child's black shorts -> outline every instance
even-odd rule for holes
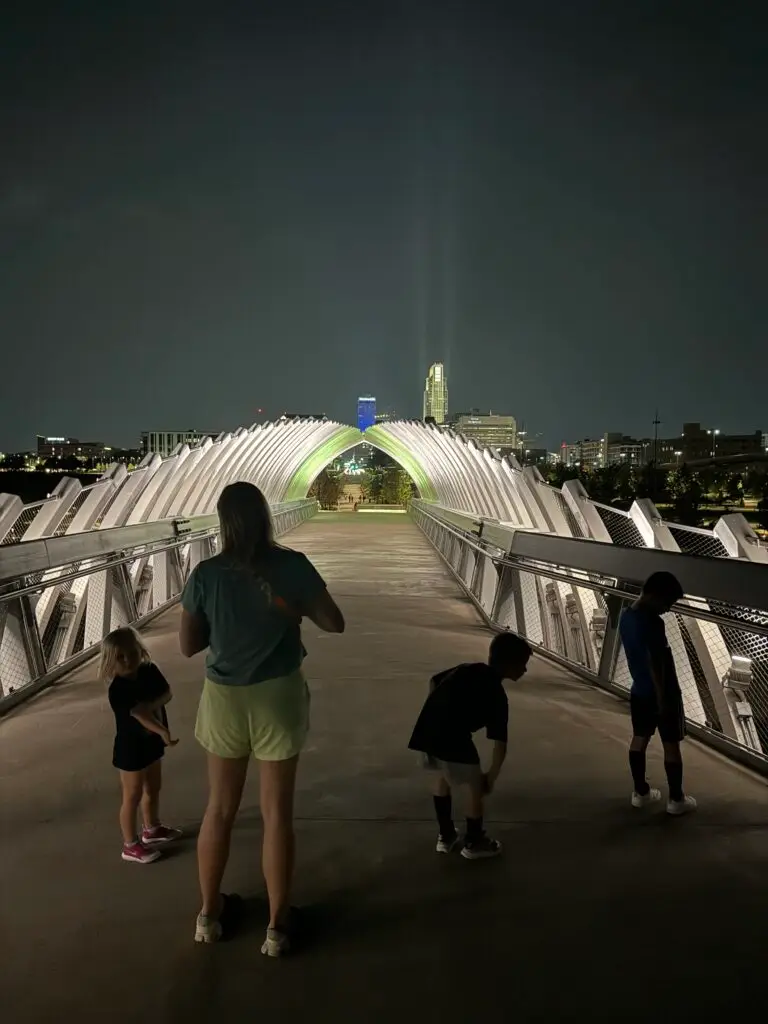
[[[630,706],[633,735],[650,739],[658,729],[661,742],[676,743],[682,742],[686,734],[682,696],[678,690],[669,696],[662,713],[659,712],[656,698],[631,695]]]

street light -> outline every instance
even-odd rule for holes
[[[716,456],[716,451],[717,437],[720,433],[720,429],[708,429],[706,432],[712,436],[712,442],[711,457],[714,459]]]
[[[677,462],[677,466],[679,467],[680,462],[680,458],[683,454],[682,451],[675,451],[674,454],[676,458]]]

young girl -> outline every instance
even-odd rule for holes
[[[109,701],[115,717],[116,731],[113,753],[113,766],[119,769],[122,789],[120,822],[123,838],[122,860],[147,865],[162,856],[157,845],[179,838],[182,831],[161,824],[158,814],[162,760],[166,746],[175,746],[178,741],[171,738],[165,706],[173,698],[168,683],[160,671],[151,661],[150,655],[136,632],[130,628],[120,628],[109,634],[102,642],[100,676],[109,686]],[[140,837],[137,832],[137,811],[140,804],[143,818],[143,827]]]

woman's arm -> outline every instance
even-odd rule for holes
[[[345,622],[343,614],[336,603],[327,590],[323,589],[314,600],[310,601],[302,610],[302,614],[306,616],[325,632],[342,634],[345,629]]]
[[[179,633],[180,649],[183,656],[189,658],[206,649],[209,644],[209,629],[207,620],[201,614],[194,614],[182,608],[180,628]]]

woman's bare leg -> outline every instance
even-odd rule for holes
[[[198,840],[198,863],[203,915],[216,917],[219,913],[221,885],[229,854],[232,828],[240,805],[249,762],[249,758],[227,759],[208,753],[209,797]]]
[[[290,895],[295,856],[295,842],[293,824],[293,812],[296,777],[299,755],[288,760],[260,762],[261,811],[264,824],[262,867],[268,892],[270,911],[269,927],[279,930],[285,923],[290,904]]]

